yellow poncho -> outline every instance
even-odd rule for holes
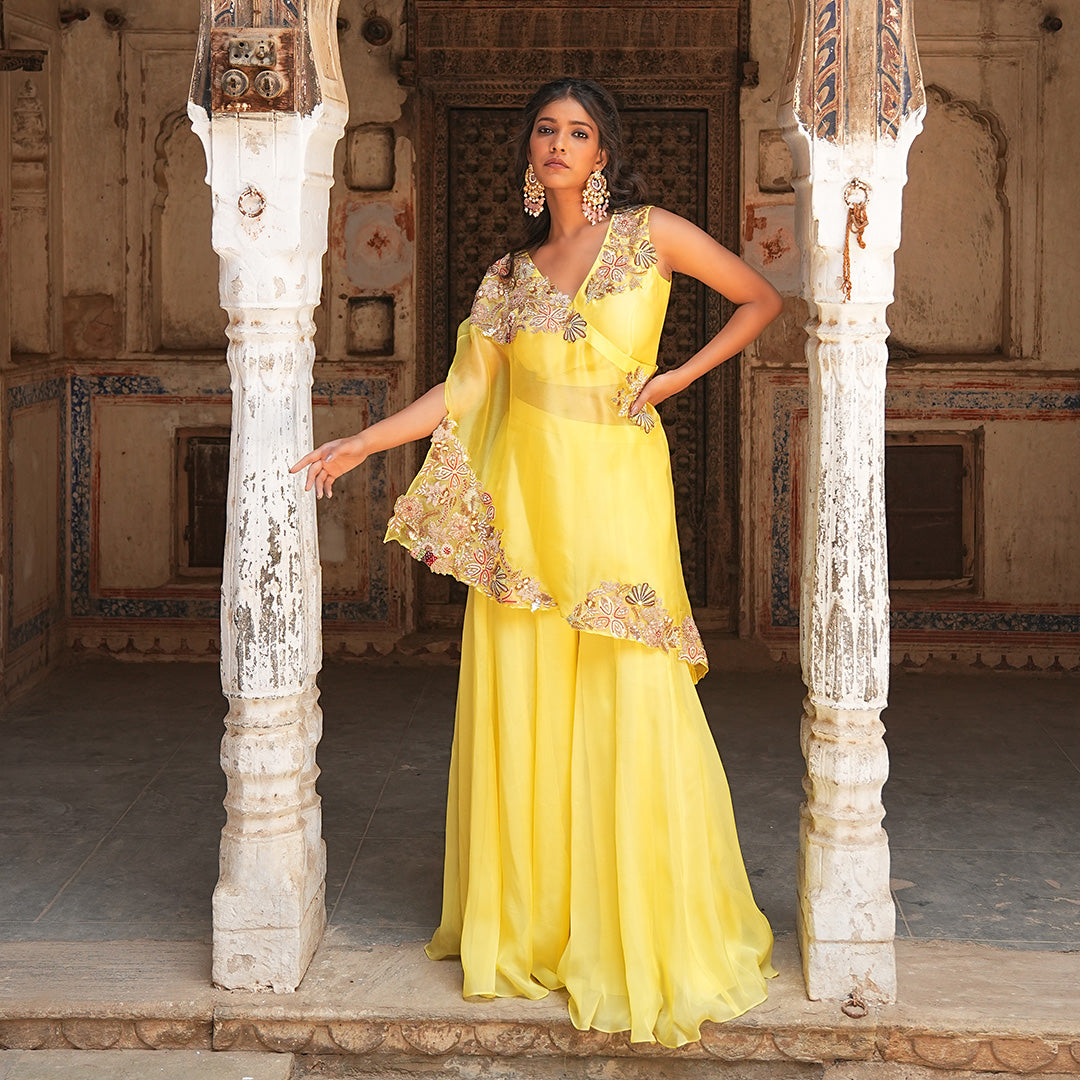
[[[672,651],[690,665],[695,681],[707,671],[707,660],[690,608],[680,565],[668,444],[652,405],[633,418],[629,408],[653,371],[671,283],[659,273],[648,229],[649,207],[616,212],[592,269],[574,298],[566,296],[541,274],[527,254],[518,256],[510,278],[507,258],[490,268],[479,287],[470,317],[459,328],[456,354],[446,381],[447,416],[435,431],[425,463],[406,494],[398,500],[386,533],[435,571],[449,574],[505,605],[557,609],[573,627]]]

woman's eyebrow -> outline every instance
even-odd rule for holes
[[[576,125],[588,128],[592,131],[593,127],[588,121],[582,120],[572,120],[568,122],[573,125]],[[545,116],[539,116],[536,121],[546,121],[550,123],[555,123],[557,122],[556,118]]]

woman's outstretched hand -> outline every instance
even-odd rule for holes
[[[318,497],[332,498],[332,483],[341,475],[362,463],[374,453],[384,451],[430,435],[448,413],[444,399],[444,384],[440,383],[403,409],[375,423],[354,435],[322,444],[291,467],[290,472],[295,473],[308,467],[305,492],[314,488]]]
[[[308,471],[304,491],[309,491],[314,487],[317,497],[332,498],[332,483],[341,475],[362,463],[369,455],[370,451],[365,448],[362,432],[355,435],[323,443],[291,467],[290,473],[296,473],[307,467]]]

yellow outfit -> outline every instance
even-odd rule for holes
[[[648,227],[649,207],[616,211],[594,265],[574,298],[559,292],[525,255],[495,263],[481,283],[446,382],[447,417],[434,432],[427,460],[406,494],[398,500],[387,533],[428,566],[469,584],[449,793],[442,923],[427,950],[432,958],[461,956],[465,995],[543,997],[550,988],[566,987],[573,1024],[674,1046],[698,1038],[702,1021],[731,1019],[764,1000],[773,935],[752,896],[740,854],[726,779],[693,684],[708,668],[681,574],[667,440],[652,405],[634,418],[629,409],[654,367],[671,284],[659,273]]]

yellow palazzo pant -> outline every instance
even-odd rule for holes
[[[448,801],[442,922],[426,951],[434,959],[461,956],[465,995],[544,997],[550,989],[567,988],[571,1020],[577,1028],[630,1032],[630,1039],[676,1046],[698,1038],[702,1021],[731,1019],[765,1000],[773,934],[752,896],[738,844],[727,781],[686,664],[661,649],[572,629],[557,611],[505,607],[470,588],[465,623]]]

